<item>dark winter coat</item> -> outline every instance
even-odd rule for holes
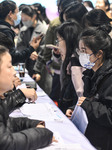
[[[35,51],[33,47],[29,46],[29,48],[27,48],[24,50],[20,52],[15,49],[15,45],[14,41],[15,35],[14,31],[11,29],[11,25],[8,23],[4,21],[0,21],[0,32],[1,32],[7,35],[7,39],[8,37],[12,43],[12,47],[13,48],[9,49],[9,51],[12,57],[12,64],[14,65],[16,63],[21,62],[25,62],[26,59],[29,58],[32,52]]]
[[[88,124],[85,134],[86,136],[95,147],[99,150],[111,150],[112,148],[112,61],[110,60],[108,60],[104,62],[103,66],[102,66],[95,72],[94,72],[91,70],[86,70],[84,73],[83,82],[84,80],[84,96],[87,97],[83,103],[82,103],[81,107],[86,111],[89,123]]]
[[[17,104],[22,103],[25,101],[25,97],[21,91],[19,90],[17,90],[5,99],[0,99],[0,150],[35,150],[39,148],[44,147],[50,144],[52,140],[52,136],[53,136],[52,132],[45,128],[36,128],[36,127],[39,122],[38,120],[31,120],[27,118],[13,118],[9,117],[9,113],[14,109]],[[15,99],[16,98],[18,99]]]

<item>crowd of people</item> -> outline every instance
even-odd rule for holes
[[[94,147],[99,150],[111,150],[112,144],[111,140],[112,136],[112,91],[111,93],[112,79],[112,4],[110,4],[108,0],[96,0],[96,6],[94,7],[91,1],[71,0],[57,0],[57,6],[59,15],[60,16],[51,21],[46,17],[45,9],[41,4],[37,3],[30,5],[22,4],[18,7],[12,0],[5,0],[0,3],[0,140],[0,150],[33,150],[44,147],[53,142],[58,142],[53,135],[53,133],[45,127],[45,122],[40,120],[32,120],[25,118],[12,118],[8,116],[13,110],[25,103],[25,99],[28,98],[34,102],[37,98],[35,89],[23,88],[16,90],[16,87],[21,84],[20,80],[17,77],[13,65],[16,65],[21,62],[24,62],[29,74],[37,83],[49,96],[53,100],[66,116],[70,119],[76,106],[81,107],[86,113],[88,120],[88,124],[85,133],[85,135]]]

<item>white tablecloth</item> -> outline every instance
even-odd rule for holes
[[[90,143],[87,139],[75,126],[60,110],[54,103],[41,88],[37,85],[37,92],[38,98],[36,102],[36,104],[26,104],[19,109],[14,111],[11,115],[11,116],[16,117],[22,116],[24,117],[25,115],[30,118],[35,119],[40,119],[45,120],[46,126],[49,129],[56,134],[56,133],[60,135],[58,136],[61,137],[58,144],[51,144],[50,147],[45,148],[43,149],[52,150],[58,149],[65,150],[95,150],[95,149]],[[25,74],[24,82],[29,81],[34,81],[28,76],[30,75]],[[33,111],[35,111],[34,115],[33,116]],[[42,110],[43,108],[44,110],[44,111]],[[61,138],[62,140],[62,141],[60,140]],[[36,108],[37,105],[37,110]],[[29,113],[32,112],[31,114]],[[27,108],[29,109],[26,109]]]

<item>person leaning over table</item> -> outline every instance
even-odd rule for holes
[[[108,33],[111,37],[112,39],[112,34],[111,23],[110,23],[112,20],[107,16],[103,10],[99,9],[96,9],[92,10],[85,14],[82,19],[82,24],[83,28],[93,27],[106,26],[107,26],[107,28],[108,30],[109,28]],[[71,117],[75,106],[72,107],[70,107],[66,112],[66,114],[70,119]]]
[[[53,133],[49,130],[45,128],[44,127],[43,125],[39,124],[41,122],[37,120],[31,120],[27,118],[13,118],[9,117],[9,113],[10,109],[12,109],[13,106],[9,105],[8,100],[0,98],[0,149],[3,150],[33,150],[44,147],[48,145],[53,141],[55,141],[55,139],[53,137]],[[12,89],[13,88],[13,84],[14,78],[16,72],[15,72],[11,62],[11,57],[6,47],[0,46],[0,70],[0,95],[2,95],[7,91]]]
[[[82,66],[86,68],[87,68],[87,70],[83,72],[84,90],[84,96],[86,97],[80,97],[78,103],[78,105],[82,107],[85,111],[87,115],[88,121],[87,130],[86,128],[85,135],[89,140],[92,144],[94,146],[99,150],[111,150],[112,148],[112,40],[107,31],[111,30],[109,25],[104,26],[104,24],[102,28],[102,26],[95,28],[89,28],[83,31],[79,38],[79,50],[78,52],[79,56],[79,60]]]

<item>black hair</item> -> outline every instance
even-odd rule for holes
[[[66,54],[65,59],[63,65],[63,70],[66,75],[66,69],[71,57],[74,52],[75,54],[75,51],[78,46],[78,35],[80,34],[81,30],[81,28],[79,24],[74,20],[69,20],[67,21],[66,21],[57,28],[57,30],[56,30],[58,35],[64,40],[65,40],[66,46]]]
[[[70,19],[74,19],[79,23],[81,24],[82,22],[82,17],[88,12],[85,6],[81,3],[77,2],[78,3],[74,3],[74,4],[69,6],[64,12],[66,19],[66,20]]]
[[[70,6],[78,2],[76,1],[78,0],[62,0],[60,3],[59,7],[58,8],[60,20],[61,22],[65,21],[63,19],[63,14],[66,9]]]
[[[0,20],[5,20],[5,19],[11,10],[12,13],[15,13],[16,5],[16,3],[10,0],[4,0],[4,1],[0,3]]]
[[[35,3],[33,4],[35,11],[36,9],[37,17],[42,23],[43,21],[44,20],[48,25],[50,22],[50,21],[47,16],[46,13],[46,8],[44,7],[39,3]],[[40,13],[37,12],[40,11]]]
[[[112,20],[112,19],[111,19],[107,16],[103,10],[99,9],[95,9],[93,10],[92,10],[85,14],[82,20],[83,27],[89,27],[87,26],[97,27],[101,25],[105,25],[110,26],[110,31],[107,32],[110,32],[111,31],[111,27],[110,23]]]
[[[23,13],[31,17],[35,16],[33,15],[36,14],[36,11],[29,5],[27,5],[23,7],[22,12]]]
[[[112,58],[112,40],[110,36],[109,36],[105,27],[106,26],[101,26],[96,28],[94,26],[94,28],[92,27],[84,30],[79,37],[79,40],[82,40],[85,46],[87,46],[93,53],[94,54],[96,55],[100,49],[101,50],[103,51],[103,59],[105,60],[111,58]]]

